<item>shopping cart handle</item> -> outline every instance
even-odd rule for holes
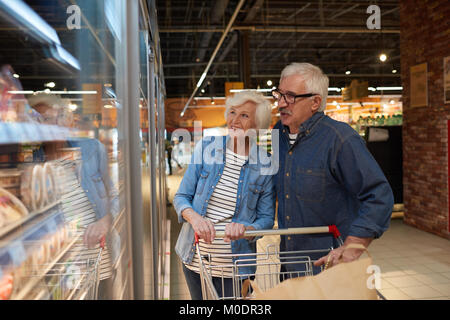
[[[284,235],[307,234],[330,233],[337,239],[340,240],[340,233],[338,229],[334,224],[329,226],[309,227],[288,228],[280,229],[273,229],[251,230],[245,230],[243,237],[251,237],[271,235]],[[225,238],[225,231],[216,231],[216,238]],[[198,243],[199,237],[195,232],[195,243]]]

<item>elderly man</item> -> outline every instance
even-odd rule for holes
[[[278,104],[281,119],[273,128],[279,130],[279,139],[271,143],[279,143],[280,168],[277,174],[276,187],[279,204],[278,211],[278,223],[280,228],[336,225],[345,241],[343,246],[331,251],[327,257],[323,254],[311,254],[311,260],[317,260],[314,264],[314,273],[320,272],[320,266],[326,263],[336,264],[340,261],[350,261],[358,259],[364,250],[350,248],[344,251],[345,246],[351,243],[363,244],[366,248],[373,239],[379,238],[388,227],[393,205],[393,196],[392,191],[382,171],[367,149],[358,133],[345,123],[333,120],[324,114],[329,82],[327,76],[317,67],[307,63],[292,63],[282,71],[279,87],[271,92]],[[331,235],[291,235],[282,237],[280,246],[282,251],[321,249],[338,246]],[[286,272],[299,271],[305,266],[291,264],[283,266]]]

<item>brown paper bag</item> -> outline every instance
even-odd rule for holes
[[[302,277],[285,280],[276,286],[264,292],[259,289],[255,281],[250,281],[252,287],[254,291],[253,294],[255,300],[377,300],[377,293],[375,288],[369,288],[368,280],[372,273],[368,272],[368,268],[372,263],[372,259],[370,255],[368,257],[346,263],[340,263],[314,276]],[[349,245],[348,248],[365,248],[362,246]]]

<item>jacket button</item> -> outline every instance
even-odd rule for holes
[[[291,240],[291,237],[289,235],[287,239],[290,240]]]
[[[286,195],[286,199],[289,199],[289,195],[287,193]]]
[[[286,219],[289,220],[290,220],[290,216],[286,216]]]
[[[290,150],[289,155],[292,155],[292,151],[291,152]]]
[[[286,176],[289,177],[291,175],[288,173],[286,173]]]

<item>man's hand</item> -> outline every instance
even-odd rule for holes
[[[190,223],[195,232],[202,239],[207,243],[211,243],[215,237],[215,229],[213,223],[208,219],[206,219],[189,207],[188,209],[183,210],[182,215],[185,220]]]
[[[106,236],[110,229],[112,222],[112,218],[109,213],[102,218],[95,222],[91,224],[86,228],[83,238],[84,245],[89,249],[96,247],[100,243],[102,238]]]
[[[345,248],[350,244],[361,244],[367,248],[373,239],[371,238],[361,238],[350,236],[348,236],[345,242],[342,246],[331,251],[328,255],[321,258],[314,263],[315,266],[327,265],[329,267],[336,265],[342,262],[350,262],[356,260],[364,253],[364,249],[350,248]]]

